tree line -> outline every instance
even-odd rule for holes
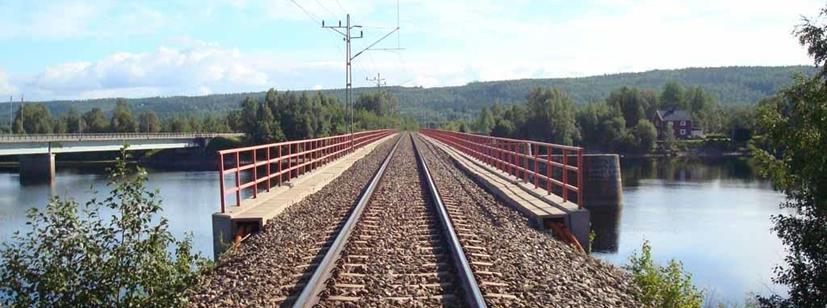
[[[325,137],[349,132],[350,118],[347,108],[334,97],[325,95],[320,92],[311,95],[306,92],[280,92],[270,88],[262,100],[252,97],[246,97],[241,104],[241,109],[228,113],[227,120],[232,130],[246,133],[251,142],[257,144],[311,138]],[[398,101],[396,97],[385,91],[362,93],[354,103],[353,109],[353,131],[387,128],[416,129],[417,125],[412,119],[399,116]]]
[[[487,134],[495,136],[535,140],[569,145],[578,144],[592,151],[603,151],[633,153],[644,153],[655,149],[658,133],[652,121],[659,109],[679,108],[689,112],[696,127],[702,128],[707,133],[728,133],[731,127],[751,128],[752,124],[742,118],[749,108],[739,107],[723,108],[712,95],[701,87],[686,87],[676,82],[667,82],[660,92],[630,87],[621,87],[611,92],[605,99],[579,106],[564,91],[554,88],[537,88],[531,91],[523,103],[507,106],[496,104],[482,109],[476,120],[447,122],[443,128]],[[664,134],[667,139],[672,138],[671,134]]]
[[[778,67],[739,67],[693,68],[670,70],[658,70],[636,73],[626,73],[574,78],[529,79],[481,82],[474,82],[461,86],[425,88],[421,87],[389,87],[383,88],[399,99],[399,114],[415,118],[420,123],[438,123],[450,121],[475,119],[483,106],[490,106],[495,103],[506,106],[524,103],[526,94],[535,88],[556,88],[566,92],[578,106],[605,99],[611,92],[624,86],[642,89],[661,89],[667,81],[672,80],[684,85],[700,86],[725,107],[744,106],[754,106],[757,101],[776,92],[792,83],[791,76],[797,73],[812,75],[816,70],[811,66],[782,66]],[[147,97],[126,100],[136,115],[151,109],[163,120],[178,115],[186,115],[201,118],[210,115],[223,115],[238,108],[238,104],[247,96],[262,101],[267,91],[249,93],[217,94],[200,96]],[[94,108],[100,108],[104,114],[111,114],[115,106],[116,98],[43,102],[52,114],[66,114],[72,108],[76,108],[82,114]],[[321,92],[344,101],[345,93],[343,89],[321,90]],[[354,98],[363,93],[374,92],[374,88],[354,88]],[[0,108],[0,119],[6,119],[10,117],[8,108]],[[312,95],[317,91],[300,91]]]
[[[225,119],[215,116],[207,116],[201,117],[177,115],[161,120],[155,112],[150,110],[142,112],[135,118],[130,107],[125,100],[118,100],[111,116],[107,117],[100,108],[94,108],[82,114],[78,113],[75,108],[70,108],[67,113],[56,117],[52,115],[43,103],[30,103],[24,104],[16,111],[12,126],[12,132],[16,134],[105,133],[147,133],[170,132],[186,133],[191,132],[230,132],[230,127]]]
[[[261,100],[253,96],[244,97],[239,108],[229,112],[225,116],[207,115],[202,117],[177,115],[162,119],[152,110],[145,111],[135,116],[126,100],[118,100],[110,116],[105,115],[102,109],[97,107],[81,114],[71,107],[66,114],[53,117],[44,103],[25,103],[17,110],[12,125],[12,132],[18,134],[83,133],[93,133],[222,132],[245,132],[252,142],[261,143],[329,136],[348,132],[350,117],[347,108],[334,97],[317,92],[313,95],[306,92],[279,92],[271,88]],[[355,131],[382,128],[406,128],[413,129],[419,126],[411,118],[399,116],[398,99],[387,91],[363,92],[354,103],[353,122]]]

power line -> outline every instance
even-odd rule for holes
[[[319,0],[315,0],[316,3],[323,9],[328,12],[331,16],[335,16],[336,14],[334,13],[329,9],[321,2]]]
[[[322,19],[311,13],[307,10],[295,0],[289,0],[307,15],[314,23],[318,22],[318,20],[322,20]]]
[[[340,1],[341,0],[336,0],[336,2],[338,6],[344,13],[348,13],[347,11],[342,5]]]

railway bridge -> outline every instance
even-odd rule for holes
[[[629,278],[619,270],[588,256],[589,211],[586,207],[590,185],[587,174],[588,160],[605,159],[584,155],[583,148],[438,130],[424,129],[415,133],[379,130],[322,138],[278,143],[219,151],[219,194],[222,207],[213,215],[214,247],[218,266],[209,278],[195,288],[190,300],[197,306],[291,306],[295,307],[334,306],[562,306],[575,304],[589,306],[636,306]]]

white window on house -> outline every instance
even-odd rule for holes
[[[680,121],[680,126],[685,126],[686,125],[686,121]]]
[[[680,135],[686,135],[686,130],[684,129],[680,129]]]

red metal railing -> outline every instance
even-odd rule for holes
[[[269,192],[272,187],[279,186],[293,178],[317,168],[334,160],[357,148],[392,134],[395,130],[387,129],[359,132],[352,135],[346,134],[329,137],[284,142],[219,151],[219,174],[221,205],[221,212],[224,213],[227,196],[235,195],[235,205],[240,206],[242,199],[242,192],[248,189],[251,193],[251,198],[256,198],[261,190],[265,190]],[[224,176],[234,174],[234,181],[227,187]]]
[[[571,193],[576,194],[576,204],[581,209],[583,205],[583,167],[583,148],[525,140],[502,138],[447,131],[430,129],[421,129],[420,133],[441,141],[458,150],[528,183],[533,183],[535,187],[544,189],[549,194],[554,194],[562,198],[565,203],[573,200]]]

